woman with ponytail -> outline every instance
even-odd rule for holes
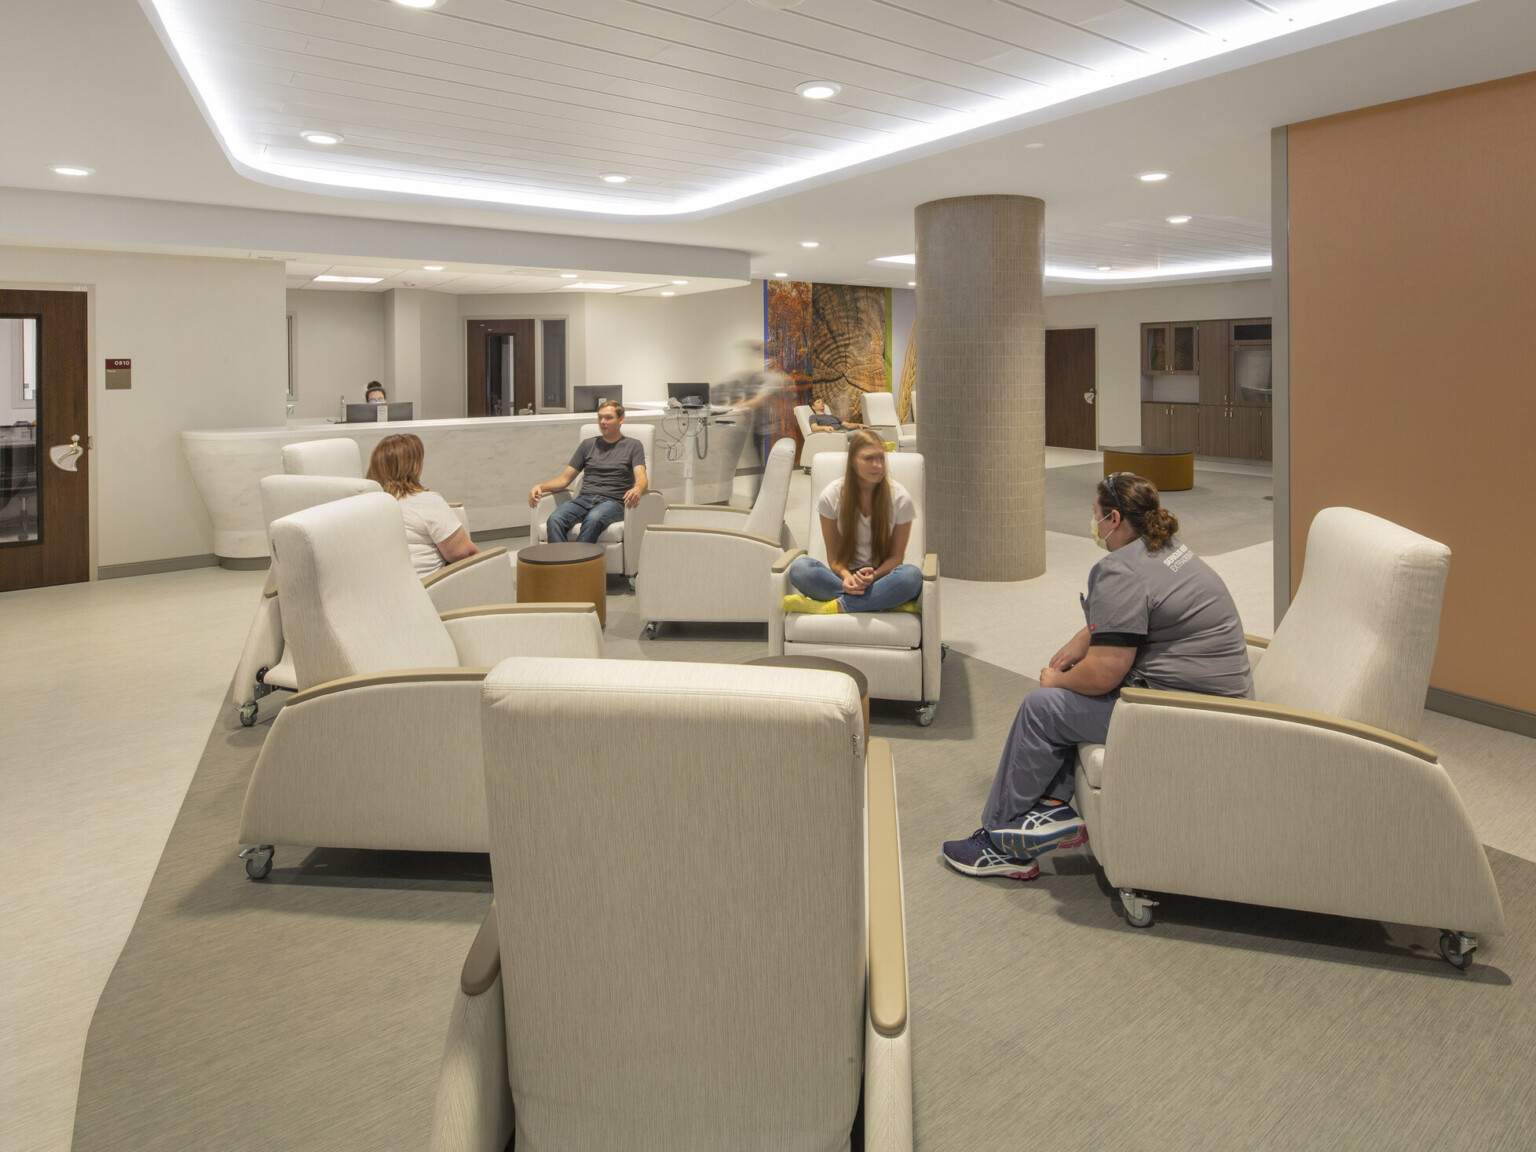
[[[1040,873],[1036,858],[1047,850],[1084,844],[1088,831],[1072,805],[1077,744],[1104,742],[1120,687],[1131,686],[1250,698],[1254,692],[1242,625],[1230,594],[1218,575],[1177,538],[1178,519],[1161,506],[1157,487],[1142,477],[1120,471],[1097,484],[1089,535],[1110,554],[1097,562],[1088,575],[1088,594],[1081,598],[1087,623],[1039,673],[1041,688],[1025,697],[1009,733],[979,828],[969,839],[945,842],[941,852],[953,868],[973,876],[1001,875],[1028,881]]]
[[[805,555],[794,561],[788,571],[789,582],[803,595],[786,597],[786,610],[819,613],[884,611],[914,601],[922,587],[921,569],[903,562],[915,515],[915,505],[906,489],[887,475],[885,448],[878,434],[865,428],[850,435],[845,476],[825,487],[817,506],[828,560],[826,564]]]

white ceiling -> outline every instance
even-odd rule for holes
[[[257,183],[234,169],[139,4],[131,0],[54,0],[8,7],[0,61],[0,243],[95,245],[115,230],[133,248],[171,250],[164,218],[182,204],[189,228],[209,212],[254,210],[262,225],[241,242],[207,246],[297,257],[309,264],[378,266],[413,279],[423,263],[441,263],[458,276],[523,276],[522,267],[596,274],[623,267],[623,282],[657,285],[665,276],[698,279],[671,263],[646,269],[633,242],[737,253],[755,276],[785,271],[796,279],[905,286],[911,269],[873,267],[870,259],[913,251],[912,212],[918,203],[945,196],[1001,192],[1041,196],[1047,203],[1047,258],[1084,278],[1109,263],[1118,287],[1162,282],[1188,265],[1267,251],[1270,129],[1286,123],[1536,69],[1536,4],[1529,0],[1404,0],[1334,24],[1068,102],[1003,125],[914,150],[706,216],[658,222],[496,210],[366,194],[326,195]],[[393,20],[396,6],[382,0],[238,0],[242,11],[337,12],[374,7]],[[538,241],[538,255],[475,256],[477,238],[494,233],[515,249],[520,237]],[[666,0],[668,7],[715,19],[744,5]],[[987,8],[1066,10],[1066,0],[993,0]],[[95,168],[87,180],[69,180],[46,171],[55,162]],[[336,218],[346,246],[317,236],[313,221]],[[155,241],[130,241],[136,219],[156,216]],[[25,196],[78,191],[90,197],[53,196],[49,212],[35,212]],[[918,0],[869,0],[865,12],[892,14]],[[796,19],[839,10],[830,0],[804,0]],[[1155,167],[1173,173],[1162,185],[1141,184],[1135,174]],[[234,0],[182,0],[186,7],[234,11]],[[628,241],[625,260],[605,260],[596,248]],[[445,137],[455,122],[432,111],[433,139]],[[1089,278],[1048,285],[1048,292],[1099,286]],[[619,82],[617,71],[582,88],[600,94]],[[909,89],[934,82],[924,71],[903,72]],[[487,282],[443,280],[438,289],[459,292]],[[1177,0],[1181,17],[1190,13],[1217,0]],[[468,0],[448,0],[448,8],[427,17],[467,11]],[[498,0],[497,11],[551,8]],[[1165,223],[1175,212],[1194,216],[1187,226]],[[661,13],[658,5],[631,2],[625,9]],[[291,235],[274,220],[305,220]],[[1146,7],[1100,0],[1102,8]],[[26,210],[7,212],[7,194]]]

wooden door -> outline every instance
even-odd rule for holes
[[[470,417],[513,415],[526,408],[534,409],[536,396],[535,359],[535,322],[530,319],[495,319],[466,321],[467,413]],[[507,363],[507,339],[510,335],[510,367]],[[511,382],[510,396],[506,391],[504,382]]]
[[[1203,405],[1224,404],[1228,402],[1230,362],[1226,347],[1229,325],[1227,321],[1202,321],[1199,326],[1199,343],[1201,354],[1199,362],[1199,403]]]
[[[1045,336],[1045,442],[1047,446],[1093,450],[1096,446],[1096,328],[1046,330]]]
[[[1142,402],[1142,446],[1152,448],[1162,448],[1171,447],[1172,426],[1168,403],[1159,402]]]
[[[89,580],[89,463],[86,295],[80,292],[0,291],[0,319],[19,322],[6,325],[7,360],[0,381],[8,393],[2,398],[12,418],[0,432],[0,592]],[[75,436],[82,451],[65,461],[73,470],[54,464],[50,449],[70,446]]]
[[[1198,405],[1189,403],[1176,403],[1169,405],[1171,410],[1170,423],[1169,446],[1180,451],[1195,452],[1197,448],[1199,433]]]

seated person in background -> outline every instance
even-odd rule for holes
[[[829,562],[825,564],[806,555],[793,561],[787,578],[802,595],[786,597],[786,610],[819,613],[884,611],[915,600],[922,588],[921,569],[903,561],[916,508],[906,488],[888,477],[884,446],[877,433],[864,428],[850,436],[846,476],[826,486],[817,507]]]
[[[1088,830],[1072,805],[1077,743],[1104,743],[1121,686],[1129,686],[1253,698],[1253,684],[1242,625],[1230,593],[1219,576],[1176,537],[1178,519],[1161,507],[1157,488],[1143,477],[1120,471],[1099,482],[1092,508],[1091,536],[1111,554],[1092,566],[1083,603],[1087,624],[1040,670],[1040,687],[1026,697],[1008,734],[980,827],[969,839],[943,843],[942,855],[953,868],[970,875],[1033,879],[1040,873],[1036,858],[1048,850],[1082,844]]]
[[[423,441],[415,434],[393,434],[383,438],[372,451],[366,478],[376,482],[399,502],[405,525],[406,536],[413,565],[418,576],[426,576],[450,563],[478,554],[479,550],[444,499],[421,485],[420,480],[424,457]]]
[[[812,412],[809,419],[810,431],[814,433],[821,432],[841,432],[865,428],[869,426],[860,423],[843,421],[835,415],[827,411],[825,401],[818,397],[811,402]]]
[[[635,439],[622,437],[624,407],[609,401],[596,412],[601,435],[583,440],[560,475],[537,485],[530,491],[529,506],[534,507],[544,495],[566,490],[579,474],[585,474],[580,494],[556,508],[547,521],[547,541],[566,542],[569,533],[579,521],[582,525],[578,542],[595,543],[607,527],[624,516],[624,509],[636,507],[648,489],[643,446]]]
[[[387,395],[383,386],[377,381],[371,381],[365,391],[365,403],[379,405],[387,403]]]

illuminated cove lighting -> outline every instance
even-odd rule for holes
[[[1044,275],[1047,280],[1086,281],[1118,281],[1155,279],[1267,270],[1272,268],[1272,258],[1267,256],[1208,261],[1166,264],[1157,266],[1115,269],[1087,268],[1045,264]],[[916,260],[915,253],[879,258],[869,261],[873,265],[902,266],[915,266]]]
[[[1196,35],[1169,50],[1129,60],[1114,73],[1087,72],[1078,82],[1031,90],[1014,100],[1000,100],[981,109],[909,125],[830,154],[730,182],[668,204],[630,200],[621,194],[540,192],[415,175],[406,168],[397,176],[350,167],[343,151],[296,162],[268,155],[263,147],[243,134],[251,111],[237,100],[217,67],[228,55],[220,43],[205,43],[197,22],[200,7],[173,0],[140,0],[235,169],[255,180],[303,190],[326,189],[501,206],[598,217],[661,218],[704,212],[943,139],[1005,121],[1077,98],[1367,11],[1387,7],[1403,0],[1304,0],[1281,12],[1255,2],[1251,15],[1223,27],[1221,35]]]

